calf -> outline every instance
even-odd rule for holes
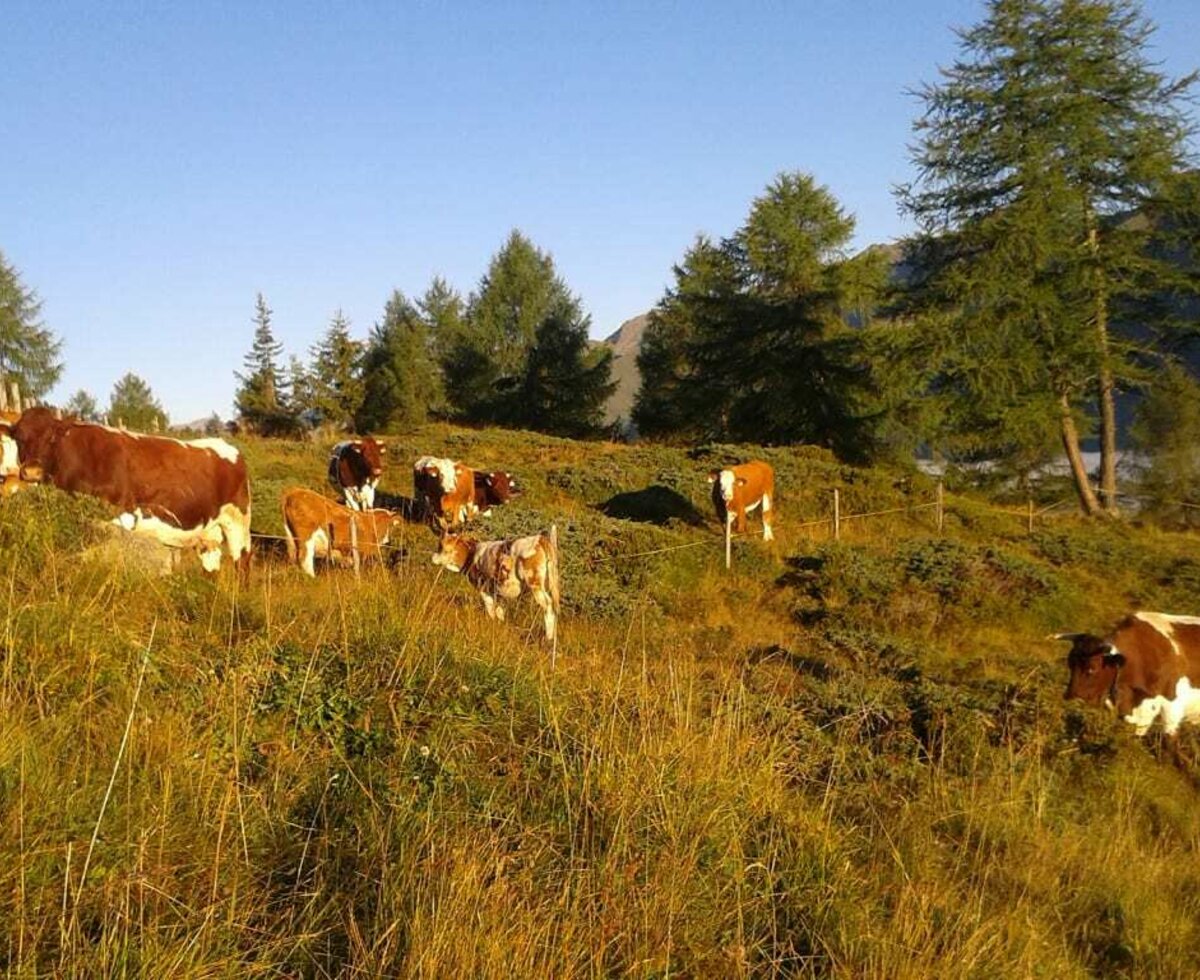
[[[356,544],[360,555],[367,557],[379,555],[393,529],[401,523],[401,519],[388,510],[374,509],[360,512],[341,505],[312,490],[297,487],[285,491],[281,500],[289,560],[297,561],[307,574],[315,577],[314,557],[344,560],[352,556],[352,546]]]
[[[460,524],[477,514],[480,509],[476,502],[475,471],[451,459],[423,456],[414,463],[414,497],[420,503],[429,519],[445,528]]]
[[[549,531],[521,538],[480,542],[467,536],[443,533],[439,549],[432,557],[433,564],[466,574],[468,581],[479,591],[489,617],[503,620],[506,614],[500,600],[516,600],[523,590],[530,592],[543,613],[546,641],[554,645],[560,604],[560,584],[556,527],[552,525]]]
[[[387,452],[384,444],[370,437],[359,440],[344,441],[333,447],[328,467],[329,482],[335,490],[343,495],[347,506],[357,511],[373,508],[375,492],[382,472],[382,456]]]
[[[1066,662],[1071,674],[1064,697],[1113,706],[1120,718],[1134,726],[1136,735],[1143,737],[1157,719],[1161,719],[1165,733],[1173,739],[1183,721],[1200,722],[1200,618],[1142,611],[1127,616],[1103,637],[1082,633],[1057,634],[1054,638],[1073,643]]]

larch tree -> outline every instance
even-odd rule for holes
[[[1186,144],[1193,127],[1183,102],[1196,74],[1172,81],[1149,58],[1148,43],[1154,29],[1131,0],[989,0],[984,21],[959,33],[960,57],[933,83],[918,91],[925,109],[915,124],[917,181],[898,189],[902,209],[917,219],[922,231],[911,252],[916,275],[907,311],[935,331],[938,353],[954,366],[947,374],[966,402],[985,397],[1003,430],[1012,416],[1025,416],[1017,428],[1043,430],[1036,418],[1053,418],[1071,466],[1083,511],[1117,510],[1115,389],[1138,380],[1134,343],[1112,328],[1124,310],[1140,308],[1137,299],[1176,278],[1176,271],[1149,247],[1154,229],[1129,215],[1154,206],[1186,160]],[[1101,450],[1100,501],[1093,490],[1080,453],[1078,423],[1088,402],[1096,406]]]
[[[23,396],[30,399],[41,399],[60,378],[63,368],[61,358],[61,343],[41,321],[41,303],[34,291],[23,284],[18,272],[0,251],[0,383],[7,387],[13,383],[18,385]]]

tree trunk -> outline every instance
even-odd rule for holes
[[[1063,393],[1059,396],[1060,410],[1060,429],[1063,445],[1069,461],[1073,477],[1080,500],[1081,509],[1089,516],[1097,516],[1102,512],[1099,502],[1091,487],[1087,470],[1079,446],[1078,435],[1067,394]]]
[[[1107,290],[1104,275],[1099,266],[1099,253],[1098,234],[1093,218],[1089,211],[1088,245],[1093,261],[1095,315],[1099,355],[1099,376],[1100,464],[1100,493],[1104,510],[1111,515],[1118,513],[1116,462],[1116,422],[1113,374],[1109,359]]]

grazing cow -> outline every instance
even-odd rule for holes
[[[474,503],[484,517],[489,516],[492,507],[505,505],[509,500],[523,492],[509,471],[479,471],[474,473]]]
[[[1151,612],[1138,612],[1125,617],[1112,631],[1102,637],[1084,633],[1057,634],[1054,638],[1073,643],[1066,661],[1071,673],[1064,697],[1092,703],[1103,702],[1115,708],[1119,717],[1134,726],[1136,735],[1143,736],[1160,717],[1166,734],[1173,739],[1182,721],[1200,722],[1200,618]]]
[[[429,519],[435,521],[444,528],[463,523],[480,512],[475,497],[475,474],[472,469],[450,459],[424,456],[414,462],[414,497],[422,506]]]
[[[315,577],[314,558],[351,559],[355,543],[361,556],[368,557],[378,556],[393,530],[402,520],[390,511],[381,509],[357,511],[337,503],[312,490],[298,487],[285,490],[281,500],[289,560],[298,562],[307,575]]]
[[[479,591],[489,617],[504,620],[505,612],[500,600],[516,600],[523,590],[529,591],[543,612],[546,639],[553,645],[556,635],[556,625],[560,607],[560,584],[556,527],[552,525],[549,531],[521,538],[480,542],[468,536],[442,533],[439,550],[432,557],[433,564],[466,574],[469,582]]]
[[[328,469],[328,480],[335,490],[343,495],[347,506],[356,511],[367,510],[374,506],[375,490],[382,472],[382,457],[386,452],[385,445],[370,437],[359,440],[343,441],[332,448]]]
[[[746,531],[746,513],[760,507],[764,541],[773,541],[772,516],[775,495],[773,467],[763,461],[753,461],[724,469],[709,471],[708,480],[712,487],[712,496],[717,516],[724,526],[725,540],[726,568],[730,566],[731,534],[734,529],[740,534]]]
[[[206,571],[214,572],[219,568],[223,546],[244,575],[249,570],[251,505],[246,464],[235,447],[219,438],[185,441],[121,431],[97,424],[60,419],[48,408],[37,407],[26,410],[10,431],[19,451],[21,477],[32,482],[47,482],[63,490],[95,496],[114,506],[119,513],[113,522],[129,531],[148,535],[173,548],[195,548]]]

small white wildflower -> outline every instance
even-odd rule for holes
[[[422,757],[428,757],[431,751],[429,745],[424,745],[420,747],[419,752]]]

